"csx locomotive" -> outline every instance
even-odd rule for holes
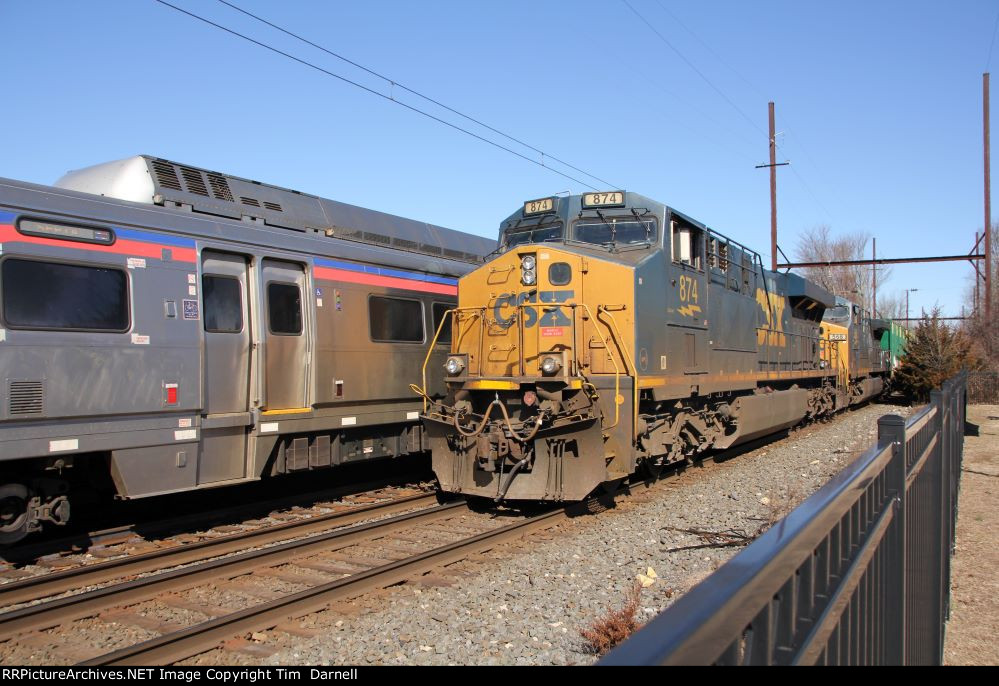
[[[758,254],[668,206],[632,192],[615,191],[531,200],[501,224],[499,255],[459,279],[458,306],[450,314],[451,353],[445,362],[446,395],[437,397],[421,388],[425,402],[423,421],[433,454],[433,468],[444,491],[500,500],[578,500],[641,469],[654,474],[667,465],[693,459],[707,451],[727,448],[870,398],[882,390],[887,369],[877,341],[886,323],[872,321],[861,310],[797,275],[765,270]]]
[[[70,173],[53,187],[0,179],[0,543],[12,543],[47,522],[62,524],[69,520],[71,500],[93,483],[123,499],[220,486],[291,472],[324,469],[348,462],[389,457],[425,450],[418,418],[420,404],[406,386],[419,376],[427,339],[455,302],[456,278],[472,269],[495,245],[495,241],[282,188],[148,156],[138,156]],[[440,346],[432,356],[443,362],[447,350]]]

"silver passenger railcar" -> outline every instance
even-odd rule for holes
[[[66,174],[53,188],[0,178],[0,542],[12,543],[48,521],[63,525],[69,518],[71,497],[81,484],[108,481],[117,497],[134,498],[237,483],[289,472],[326,468],[352,461],[396,456],[425,449],[419,418],[420,405],[407,386],[419,378],[428,343],[444,313],[455,305],[457,277],[471,270],[496,245],[492,240],[153,157],[139,156]],[[448,343],[445,335],[431,354],[443,362]]]

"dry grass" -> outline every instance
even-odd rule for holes
[[[999,548],[996,544],[996,531],[999,527],[999,510],[995,506],[999,493],[999,418],[999,405],[968,405],[968,421],[979,427],[979,434],[966,436],[964,442],[964,467],[961,479],[957,528],[957,548],[952,563],[951,616],[946,628],[944,663],[950,665],[999,665],[999,644],[995,641],[999,630],[999,569]]]
[[[639,607],[641,596],[641,586],[637,581],[627,593],[624,606],[617,610],[608,610],[606,614],[596,620],[587,628],[582,630],[581,634],[586,642],[586,648],[588,652],[598,655],[603,655],[626,639],[639,628],[640,624],[636,616]]]

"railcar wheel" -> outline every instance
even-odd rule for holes
[[[600,488],[603,493],[607,495],[613,495],[617,493],[625,483],[627,481],[627,477],[622,477],[608,481],[602,482]]]
[[[28,510],[30,496],[27,487],[21,484],[6,484],[0,487],[0,545],[8,545],[18,542],[27,536],[31,529],[31,516]]]
[[[650,459],[645,459],[640,461],[639,471],[639,475],[643,478],[648,481],[654,482],[658,480],[662,473],[664,468],[664,464],[656,464]]]

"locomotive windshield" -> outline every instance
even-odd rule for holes
[[[845,305],[841,305],[828,309],[825,314],[824,320],[829,321],[841,321],[849,319],[849,307]]]
[[[626,218],[606,218],[581,220],[574,225],[573,238],[578,241],[599,244],[643,244],[652,242],[657,234],[654,219],[638,220],[630,216]]]
[[[563,234],[563,224],[559,222],[550,222],[531,226],[518,226],[507,229],[504,235],[504,244],[508,248],[527,243],[536,243],[561,239]]]

